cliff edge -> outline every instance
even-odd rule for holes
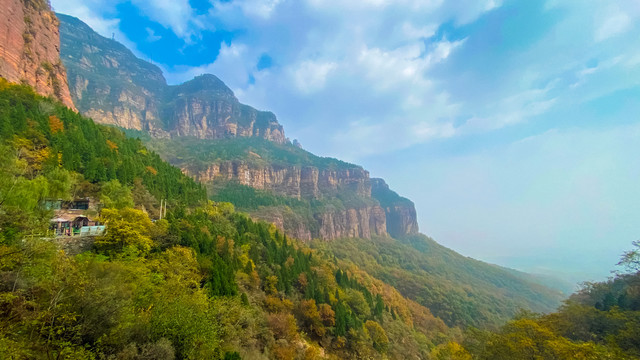
[[[34,88],[37,93],[46,96],[53,96],[70,108],[75,109],[69,90],[66,71],[60,60],[60,45],[59,20],[50,8],[48,2],[41,0],[0,0],[0,76],[11,82],[25,84]]]

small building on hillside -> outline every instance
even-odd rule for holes
[[[96,202],[89,198],[83,199],[75,199],[70,201],[55,199],[44,201],[43,206],[45,209],[54,210],[54,215],[50,222],[50,230],[54,231],[55,236],[92,236],[101,235],[104,231],[104,226],[100,226],[97,218],[98,210],[98,206]]]

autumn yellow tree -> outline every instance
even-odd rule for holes
[[[380,352],[384,353],[388,350],[389,344],[389,340],[387,336],[385,331],[380,324],[375,321],[369,320],[365,323],[365,328],[366,328],[373,343],[373,348]]]
[[[304,324],[311,332],[320,337],[324,336],[326,332],[326,329],[323,324],[321,316],[316,305],[315,300],[312,299],[308,300],[302,300],[299,305],[299,312]]]
[[[123,209],[103,209],[101,217],[102,221],[107,225],[106,234],[98,239],[95,244],[99,250],[110,253],[122,251],[126,248],[143,253],[149,252],[153,244],[152,240],[148,235],[153,225],[147,214],[140,210],[129,208]]]

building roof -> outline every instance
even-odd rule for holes
[[[80,214],[76,212],[75,213],[71,211],[58,211],[60,212],[56,212],[56,216],[49,221],[54,223],[61,222],[72,222],[79,218],[86,218],[92,221],[90,217],[83,214]]]

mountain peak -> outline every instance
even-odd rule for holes
[[[213,92],[219,95],[224,96],[235,98],[233,91],[220,79],[216,75],[206,73],[198,76],[180,85],[174,86],[181,91],[186,91],[191,93],[202,92]]]
[[[168,86],[160,68],[136,56],[122,44],[99,35],[79,19],[60,14],[60,27],[62,60],[67,68],[71,94],[75,104],[80,112],[103,124],[114,125],[128,129],[146,131],[158,137],[188,136],[203,139],[213,139],[243,137],[256,137],[280,143],[286,142],[283,128],[272,113],[259,111],[238,101],[231,89],[215,75],[204,74],[182,84],[173,86]]]

